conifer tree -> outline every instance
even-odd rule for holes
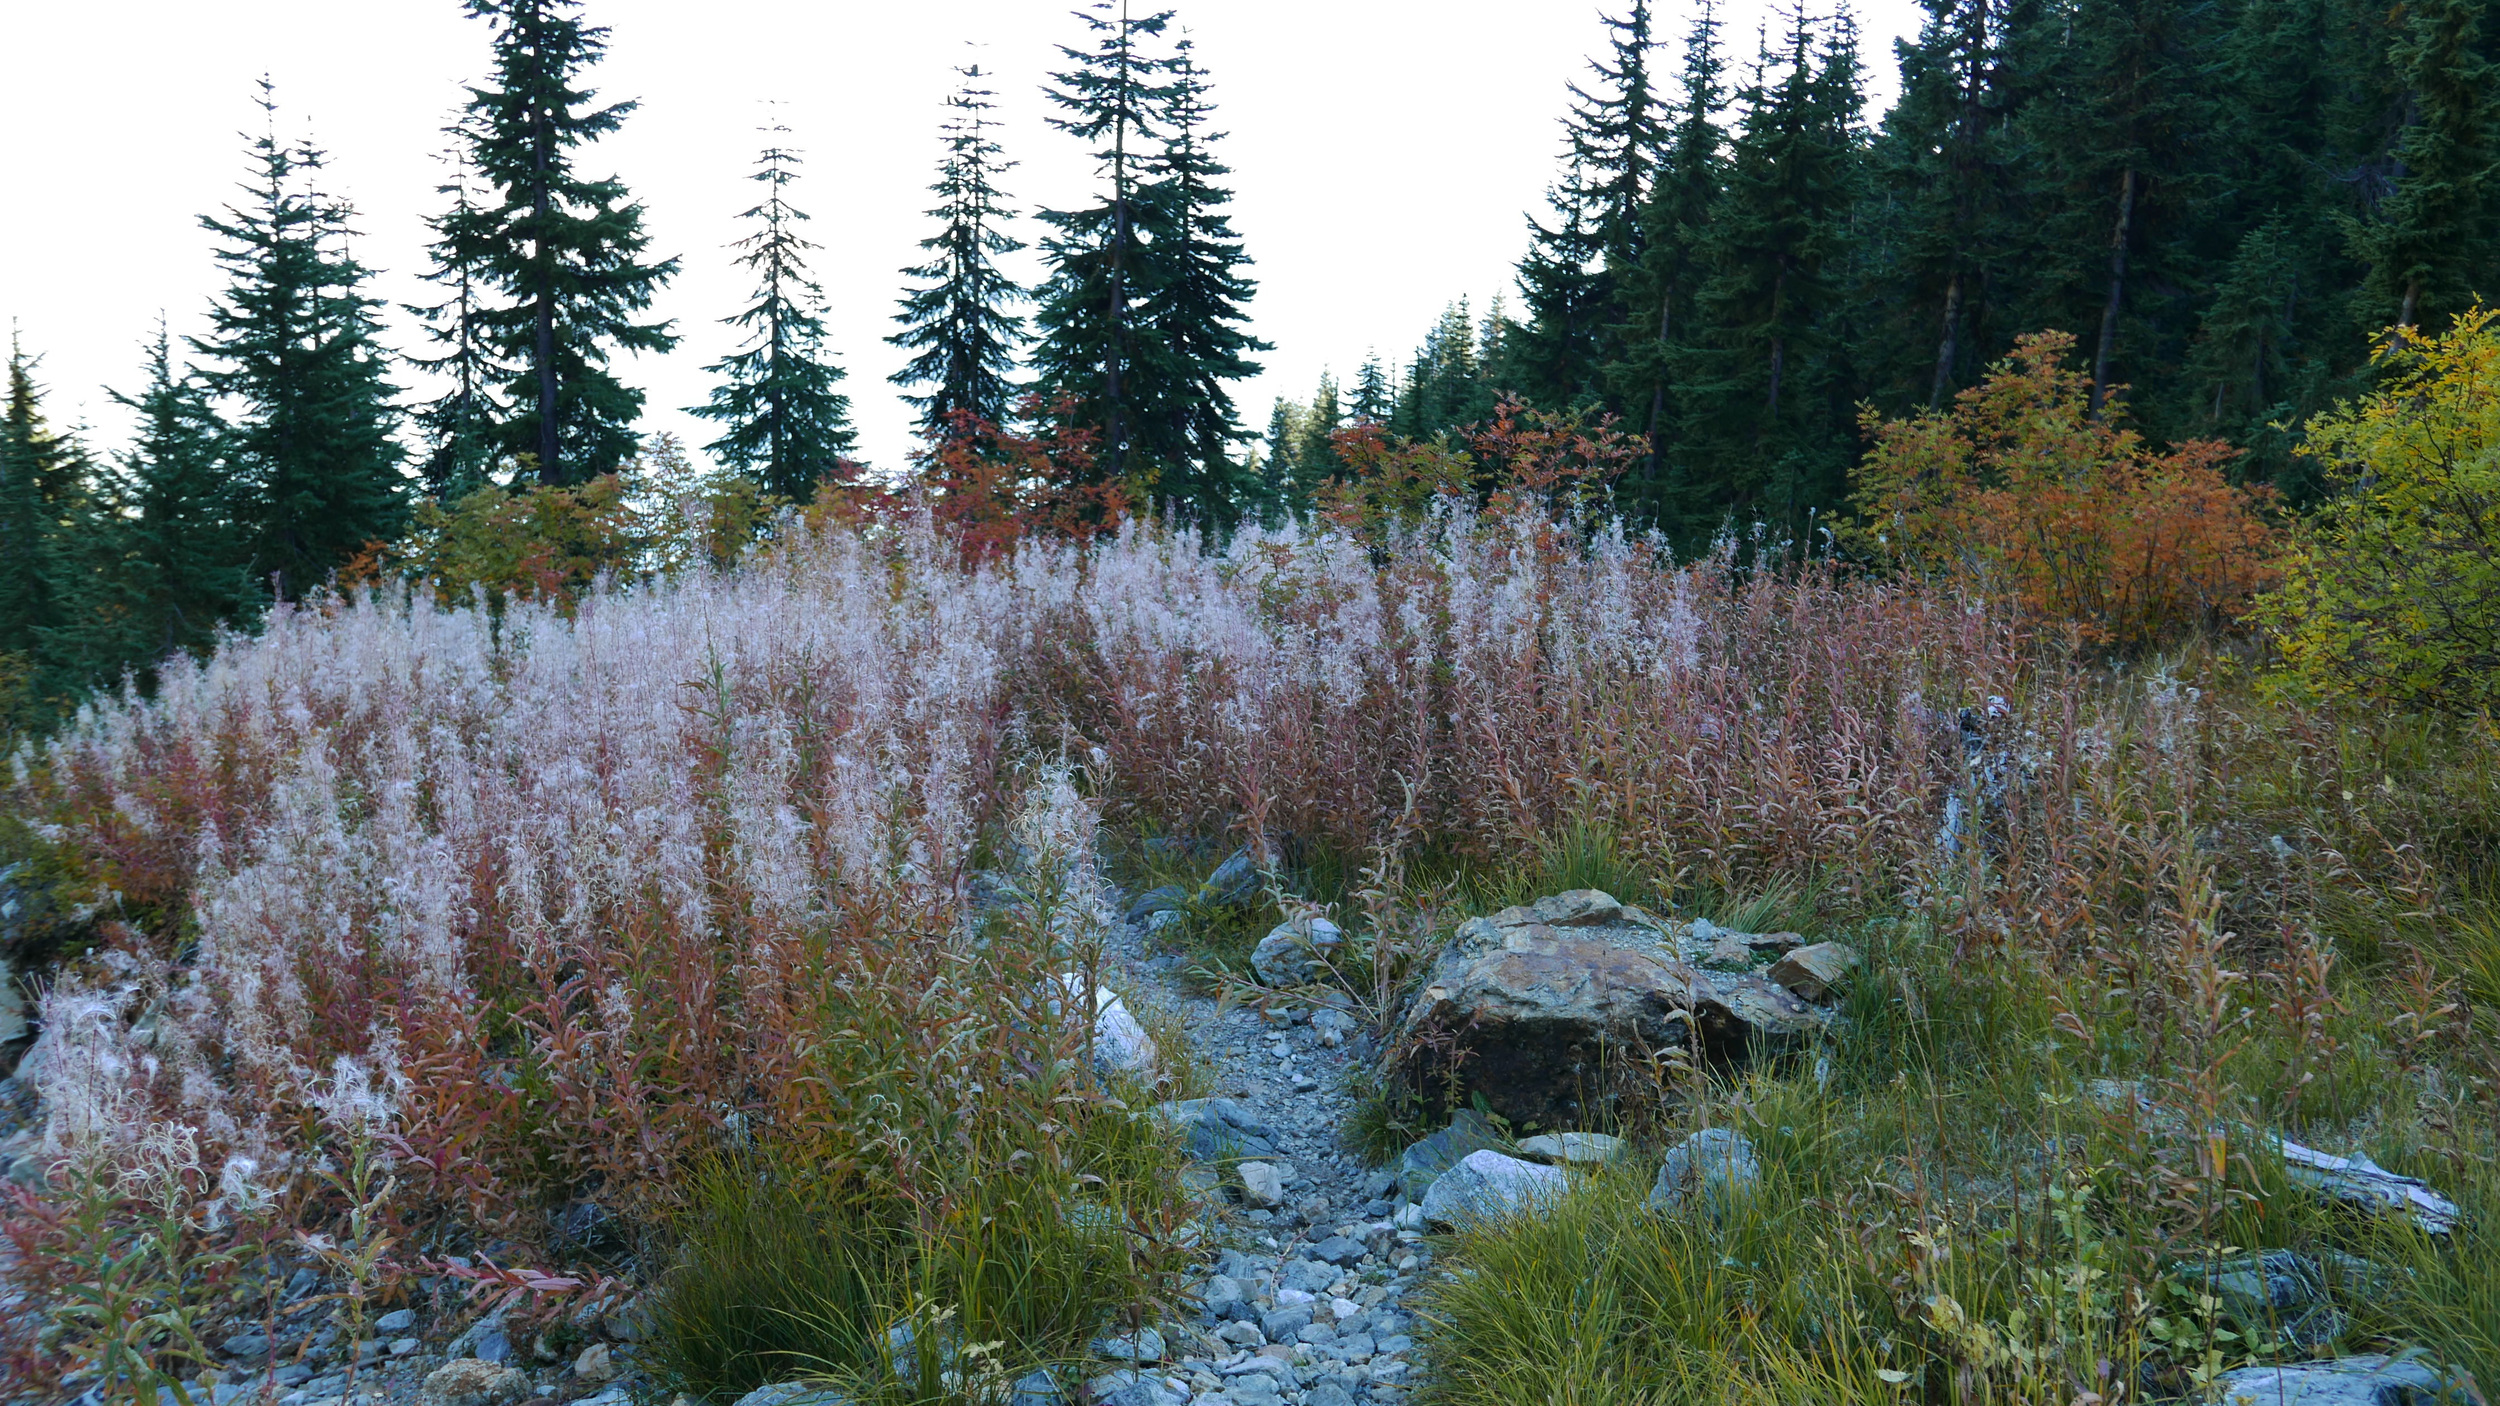
[[[1275,528],[1288,514],[1302,511],[1307,505],[1307,482],[1300,474],[1298,464],[1300,409],[1279,396],[1274,402],[1259,461],[1255,502],[1256,517],[1263,527]]]
[[[1679,357],[1680,378],[1694,384],[1685,437],[1694,449],[1697,498],[1687,503],[1686,530],[1710,531],[1721,511],[1739,506],[1795,533],[1809,511],[1839,503],[1849,452],[1849,401],[1834,358],[1842,343],[1830,324],[1840,302],[1837,273],[1862,167],[1857,128],[1861,106],[1852,33],[1843,19],[1819,47],[1802,10],[1794,15],[1784,55],[1764,54],[1742,99],[1744,114],[1730,154],[1726,192],[1711,218],[1707,259],[1711,274],[1698,292],[1702,343]]]
[[[1111,480],[1158,472],[1166,445],[1146,438],[1173,420],[1167,398],[1177,391],[1176,367],[1156,341],[1140,335],[1140,311],[1157,292],[1149,248],[1177,234],[1165,189],[1149,179],[1152,143],[1162,135],[1168,63],[1143,49],[1171,20],[1170,10],[1133,17],[1125,0],[1098,0],[1079,14],[1094,42],[1090,49],[1059,48],[1069,67],[1055,74],[1046,95],[1059,112],[1048,120],[1054,128],[1097,146],[1093,158],[1104,187],[1096,203],[1071,211],[1043,210],[1040,217],[1056,231],[1042,242],[1050,277],[1039,295],[1035,319],[1040,335],[1033,357],[1039,385],[1052,398],[1065,398],[1078,425],[1099,431],[1098,465]]]
[[[169,337],[161,321],[158,333],[146,348],[147,385],[136,397],[113,392],[113,399],[139,416],[137,435],[120,465],[122,510],[111,568],[99,585],[110,605],[99,613],[119,626],[111,660],[98,660],[106,676],[128,662],[146,668],[177,650],[204,653],[221,625],[245,626],[253,613],[258,591],[246,564],[248,542],[236,512],[244,500],[220,447],[220,426],[197,379],[173,366]]]
[[[35,379],[36,359],[28,356],[13,335],[4,418],[0,420],[0,541],[8,545],[0,554],[0,733],[36,725],[58,712],[74,684],[63,667],[61,634],[70,619],[74,583],[66,579],[74,536],[87,524],[87,461],[77,442],[52,430],[42,409],[42,391]]]
[[[413,365],[448,382],[441,394],[419,407],[413,416],[427,445],[421,472],[429,495],[449,503],[491,482],[501,455],[496,428],[501,411],[494,398],[497,385],[510,379],[513,369],[496,359],[480,320],[487,288],[479,189],[468,157],[483,136],[473,115],[463,114],[448,131],[455,141],[442,158],[452,169],[435,193],[450,197],[450,209],[426,222],[435,237],[428,247],[434,266],[421,277],[443,288],[443,302],[406,307],[426,324],[426,336],[438,355],[410,358]]]
[[[1324,370],[1303,424],[1297,456],[1297,470],[1300,481],[1316,486],[1344,474],[1346,465],[1336,446],[1335,437],[1345,420],[1338,386],[1332,374]]]
[[[1608,368],[1608,379],[1639,424],[1647,450],[1639,478],[1625,493],[1635,513],[1653,520],[1665,511],[1660,452],[1676,407],[1670,403],[1672,351],[1680,332],[1689,333],[1695,293],[1704,275],[1703,258],[1710,220],[1724,184],[1724,139],[1717,117],[1726,101],[1716,10],[1705,2],[1689,30],[1679,82],[1681,92],[1648,203],[1642,211],[1643,243],[1640,265],[1624,278],[1622,300],[1631,319],[1621,330],[1621,359]]]
[[[1531,247],[1517,273],[1526,315],[1515,360],[1517,389],[1533,402],[1552,408],[1603,401],[1609,388],[1605,368],[1622,360],[1632,276],[1641,263],[1648,236],[1644,216],[1665,150],[1664,110],[1651,76],[1652,24],[1648,0],[1635,0],[1625,17],[1604,16],[1611,60],[1590,59],[1595,90],[1573,83],[1566,125],[1567,162],[1563,177],[1549,192],[1553,223],[1530,219]]]
[[[742,348],[705,369],[720,379],[707,403],[688,412],[726,425],[725,434],[705,447],[723,466],[754,477],[770,492],[798,502],[812,501],[821,485],[852,476],[846,459],[856,443],[847,397],[833,389],[845,373],[825,357],[822,289],[807,271],[805,251],[819,247],[799,236],[797,225],[810,217],[789,203],[788,192],[802,158],[777,140],[760,154],[753,179],[767,187],[763,201],[740,216],[755,228],[733,246],[741,251],[738,264],[753,271],[758,281],[750,306],[722,321],[748,334]],[[777,125],[770,131],[780,137],[788,129]]]
[[[2491,295],[2493,288],[2474,284],[2495,270],[2490,241],[2500,229],[2500,179],[2492,174],[2500,159],[2500,97],[2494,90],[2500,69],[2487,51],[2496,36],[2484,33],[2488,6],[2478,0],[2423,0],[2400,11],[2402,28],[2390,54],[2401,79],[2410,116],[2393,151],[2397,171],[2392,191],[2358,233],[2356,252],[2369,263],[2367,287],[2379,316],[2404,329],[2418,325],[2424,314],[2460,312],[2478,294]]]
[[[283,145],[275,134],[275,100],[265,78],[259,98],[268,126],[248,143],[254,173],[245,203],[200,223],[226,242],[216,255],[229,284],[210,312],[210,334],[189,344],[212,362],[201,382],[231,408],[222,450],[247,491],[252,571],[288,600],[313,590],[362,546],[394,537],[404,519],[403,482],[391,383],[378,337],[377,300],[361,291],[370,274],[346,249],[351,207],[313,187],[324,157],[308,145]]]
[[[1005,423],[1009,413],[1016,354],[1026,337],[1022,318],[1006,310],[1028,298],[997,266],[996,258],[1026,247],[1002,228],[1010,216],[995,178],[1014,167],[990,133],[993,92],[978,85],[984,76],[977,64],[958,70],[964,81],[947,101],[952,113],[942,130],[946,154],[933,190],[942,202],[927,214],[942,223],[938,233],[920,242],[930,261],[902,271],[924,285],[907,294],[895,319],[905,328],[886,340],[918,354],[890,379],[902,386],[930,386],[928,393],[905,397],[920,410],[923,434],[934,439],[946,433],[958,412],[968,412],[993,425]]]
[[[494,74],[491,86],[472,88],[467,110],[478,125],[469,161],[494,202],[457,219],[452,236],[479,252],[481,276],[500,298],[478,313],[478,322],[497,357],[521,370],[505,390],[509,407],[497,431],[503,453],[531,456],[542,483],[577,484],[611,471],[635,451],[643,392],[626,387],[609,369],[616,352],[667,352],[678,340],[667,323],[637,320],[679,265],[674,257],[650,262],[642,208],[617,178],[589,179],[577,169],[584,146],[618,129],[639,104],[629,101],[594,107],[595,91],[574,86],[605,51],[607,30],[582,21],[579,0],[467,0],[467,11],[493,27]]]
[[[1242,329],[1254,285],[1242,270],[1250,263],[1225,211],[1232,193],[1215,183],[1230,171],[1212,156],[1212,147],[1223,135],[1206,127],[1213,109],[1189,39],[1175,45],[1166,109],[1168,140],[1154,168],[1159,203],[1168,214],[1169,232],[1145,251],[1155,270],[1141,318],[1176,382],[1154,397],[1168,417],[1151,437],[1165,465],[1159,496],[1184,505],[1197,520],[1220,529],[1232,524],[1248,486],[1233,455],[1243,437],[1229,386],[1261,370],[1248,354],[1272,348]],[[1335,387],[1325,383],[1330,432],[1335,428]],[[1333,462],[1334,448],[1323,444],[1318,452]]]
[[[1395,408],[1396,392],[1376,352],[1369,352],[1359,367],[1350,408],[1351,417],[1358,422],[1373,424],[1386,424]]]

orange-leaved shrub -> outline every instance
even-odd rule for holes
[[[953,411],[944,433],[916,454],[919,484],[927,492],[929,509],[960,545],[968,563],[1007,556],[1030,533],[1083,542],[1116,523],[1144,498],[1145,485],[1103,478],[1098,469],[1096,450],[1099,432],[1074,424],[1067,401],[1049,405],[1029,394],[1006,423],[995,423],[968,410]]]
[[[1893,420],[1868,407],[1862,421],[1873,445],[1858,471],[1854,500],[1862,515],[1855,543],[1879,559],[1915,570],[1940,573],[1977,591],[2008,594],[2036,618],[2072,623],[2089,642],[2140,649],[2235,621],[2274,576],[2278,539],[2270,487],[2232,485],[2223,470],[2237,452],[2219,441],[2196,440],[2159,452],[2123,423],[2115,400],[2099,415],[2091,410],[2088,377],[2062,365],[2073,344],[2068,333],[2026,335],[1980,384],[1961,391],[1949,411]]]
[[[1411,440],[1392,434],[1378,422],[1358,421],[1334,431],[1331,442],[1347,474],[1321,486],[1316,495],[1321,511],[1336,522],[1376,533],[1393,524],[1411,525],[1436,503],[1488,504],[1498,508],[1517,500],[1551,501],[1567,508],[1585,508],[1641,457],[1639,441],[1614,428],[1613,418],[1543,411],[1504,395],[1490,421],[1427,439]]]

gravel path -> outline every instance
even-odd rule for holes
[[[1370,1171],[1338,1144],[1348,1106],[1354,1022],[1338,1009],[1302,1005],[1227,1010],[1182,985],[1180,959],[1151,954],[1141,929],[1123,924],[1106,943],[1110,983],[1142,995],[1179,1017],[1215,1094],[1236,1099],[1270,1130],[1277,1155],[1244,1166],[1215,1213],[1217,1249],[1191,1287],[1205,1307],[1153,1369],[1095,1380],[1095,1395],[1119,1406],[1270,1406],[1279,1402],[1323,1406],[1400,1402],[1410,1381],[1414,1322],[1404,1302],[1426,1272],[1431,1255],[1421,1236],[1396,1224],[1402,1204],[1389,1173]],[[1272,1185],[1258,1169],[1264,1164],[1277,1172]]]

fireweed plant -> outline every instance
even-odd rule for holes
[[[1096,1071],[1088,1026],[1053,998],[1086,979],[1101,922],[1095,834],[1168,836],[1330,860],[1372,1004],[1391,999],[1405,959],[1469,910],[1552,877],[1602,875],[1662,905],[1733,912],[1766,893],[1874,952],[1846,1042],[1731,1093],[1698,1072],[1676,1118],[1879,1089],[1889,1128],[1955,1130],[2032,1199],[1972,1199],[1981,1159],[1913,1185],[1885,1172],[1929,1143],[1852,1143],[1801,1110],[1760,1133],[1771,1158],[1839,1158],[1792,1188],[1842,1208],[1825,1241],[1884,1207],[1902,1234],[1859,1257],[1938,1346],[1922,1359],[1880,1314],[1841,1331],[1839,1259],[1799,1327],[1848,1392],[2013,1400],[2052,1378],[2118,1400],[2110,1314],[2215,1344],[2213,1313],[2139,1306],[2175,1250],[2260,1242],[2246,1227],[2280,1173],[2246,1145],[2114,1131],[2085,1138],[2029,1121],[1963,1116],[1941,1071],[2056,1058],[2042,1098],[2077,1098],[2087,1076],[2137,1080],[2179,1127],[2264,1125],[2356,1146],[2470,1200],[2458,1238],[2397,1257],[2452,1356],[2496,1335],[2486,1285],[2473,1209],[2489,1186],[2493,931],[2486,903],[2500,751],[2489,729],[2254,699],[2228,654],[2100,666],[2010,602],[1729,543],[1693,562],[1623,528],[1504,498],[1399,517],[1244,530],[1218,552],[1188,532],[1133,521],[1098,539],[969,554],[924,516],[788,529],[744,563],[487,614],[422,593],[367,592],[275,613],[262,634],[165,674],[153,699],[105,698],[13,769],[8,799],[91,946],[49,990],[37,1069],[61,1173],[126,1164],[161,1127],[192,1138],[203,1199],[347,1166],[323,1111],[345,1059],[388,1108],[369,1128],[391,1203],[357,1208],[398,1263],[485,1246],[562,1269],[561,1212],[590,1201],[632,1226],[682,1333],[657,1358],[685,1387],[715,1394],[752,1383],[762,1353],[875,1390],[978,1394],[991,1372],[1073,1351],[1103,1320],[1142,1321],[1169,1292],[1183,1210],[1138,1109],[1174,1084]],[[731,1245],[816,1247],[743,1356],[704,1344],[743,1299]],[[2133,1274],[2082,1297],[1953,1287],[1984,1234],[2014,1234],[2043,1275]],[[1670,1314],[1654,1301],[1571,1340],[1588,1400]],[[268,1201],[342,1247],[349,1193]],[[122,1326],[65,1324],[45,1350],[94,1365]],[[1443,1356],[1438,1381],[1492,1401],[1504,1380]],[[1674,1312],[1713,1315],[1761,1289],[1729,1280]],[[1920,1216],[1958,1196],[1975,1209],[1950,1243]],[[889,1329],[907,1319],[929,1370],[905,1377]],[[1017,1300],[1078,1281],[1098,1287],[1066,1312]],[[24,1265],[69,1254],[74,1238],[25,1237]],[[179,1333],[141,1347],[178,1369]]]

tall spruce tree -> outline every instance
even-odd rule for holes
[[[668,323],[637,320],[678,267],[677,259],[648,260],[642,209],[618,178],[586,178],[577,168],[584,146],[618,129],[639,104],[629,101],[594,107],[595,90],[573,86],[605,50],[608,31],[582,21],[579,0],[467,0],[467,12],[493,26],[494,75],[490,86],[471,88],[468,111],[478,124],[469,159],[494,203],[455,219],[456,238],[478,252],[480,274],[501,299],[480,310],[477,321],[497,357],[521,370],[505,390],[509,407],[497,430],[503,453],[531,456],[542,483],[575,484],[614,470],[639,445],[633,426],[645,398],[609,370],[616,352],[666,352],[678,341]]]
[[[1250,488],[1234,448],[1244,437],[1229,386],[1260,372],[1249,354],[1273,348],[1243,330],[1254,285],[1243,271],[1250,262],[1226,212],[1232,193],[1216,183],[1230,172],[1211,153],[1222,134],[1207,127],[1213,108],[1190,41],[1185,37],[1175,45],[1166,108],[1168,140],[1154,167],[1159,205],[1168,212],[1169,232],[1145,251],[1155,270],[1141,319],[1176,381],[1154,398],[1168,418],[1152,437],[1164,457],[1160,497],[1183,505],[1196,520],[1221,530],[1232,525]],[[1329,430],[1334,430],[1335,389],[1328,383]],[[1333,461],[1332,446],[1319,451]]]
[[[1368,352],[1358,370],[1349,411],[1352,418],[1358,422],[1377,425],[1386,424],[1393,412],[1397,398],[1396,389],[1376,352]]]
[[[821,485],[851,476],[846,460],[856,443],[847,397],[833,388],[845,373],[828,360],[824,347],[823,294],[806,267],[805,252],[817,246],[799,236],[797,225],[810,217],[789,203],[788,192],[802,158],[777,140],[760,154],[752,179],[766,186],[764,200],[741,215],[754,230],[736,242],[740,265],[753,271],[758,282],[750,305],[723,322],[748,334],[744,346],[705,369],[720,379],[707,403],[688,412],[726,425],[726,433],[705,447],[723,465],[757,479],[771,492],[799,502],[812,501]],[[788,132],[778,124],[769,130],[777,137]]]
[[[1026,338],[1022,317],[1007,310],[1027,300],[1027,294],[999,269],[996,259],[1026,247],[1003,228],[1011,217],[995,179],[1015,166],[992,135],[993,92],[979,85],[984,76],[977,64],[958,70],[963,81],[948,101],[950,115],[942,130],[945,153],[933,191],[941,203],[926,213],[942,227],[919,245],[931,258],[902,272],[923,285],[906,294],[894,319],[905,327],[886,340],[918,354],[890,379],[899,386],[929,386],[927,393],[905,397],[919,410],[923,434],[933,439],[945,434],[959,411],[993,424],[1003,423],[1010,412],[1017,352]]]
[[[136,396],[113,393],[113,399],[138,415],[138,432],[119,466],[121,507],[111,569],[97,585],[110,603],[96,614],[117,626],[111,659],[97,661],[107,675],[126,663],[138,665],[149,679],[156,663],[175,651],[206,652],[221,625],[245,626],[255,612],[259,593],[249,570],[246,525],[237,518],[247,500],[221,449],[220,426],[197,379],[172,363],[170,338],[160,318],[159,330],[146,349],[146,385]]]
[[[1618,331],[1622,348],[1618,360],[1606,369],[1609,381],[1638,425],[1646,448],[1641,473],[1623,492],[1628,507],[1641,518],[1654,521],[1666,513],[1670,490],[1661,475],[1661,451],[1679,407],[1671,400],[1673,349],[1679,335],[1690,336],[1694,298],[1705,272],[1703,260],[1710,221],[1725,182],[1724,139],[1718,117],[1727,100],[1716,7],[1705,2],[1689,29],[1679,81],[1680,94],[1647,205],[1642,211],[1643,239],[1640,264],[1623,277],[1620,296],[1628,320]]]
[[[1151,164],[1170,94],[1167,61],[1144,48],[1167,28],[1172,11],[1132,16],[1127,0],[1096,0],[1078,15],[1094,41],[1089,49],[1059,48],[1069,67],[1055,74],[1046,95],[1059,112],[1048,120],[1054,128],[1091,144],[1102,189],[1097,202],[1072,211],[1044,210],[1039,217],[1055,231],[1042,242],[1050,277],[1039,295],[1035,321],[1041,334],[1032,359],[1044,393],[1067,400],[1075,423],[1100,432],[1100,470],[1113,480],[1159,473],[1179,445],[1155,437],[1174,421],[1169,402],[1179,387],[1178,367],[1157,340],[1141,336],[1140,311],[1157,292],[1151,247],[1178,235],[1167,190],[1151,179]]]
[[[426,221],[435,237],[428,247],[434,266],[421,277],[443,289],[443,301],[405,309],[426,323],[426,336],[437,355],[411,358],[412,365],[447,382],[440,393],[413,414],[426,445],[421,474],[429,495],[449,503],[491,482],[504,452],[496,437],[500,411],[494,391],[511,377],[514,369],[497,359],[481,321],[486,291],[486,226],[480,217],[480,193],[469,157],[483,135],[473,114],[464,114],[447,131],[455,140],[442,157],[451,169],[435,193],[451,198],[448,210]]]
[[[1686,495],[1680,527],[1688,533],[1711,531],[1729,510],[1754,516],[1792,536],[1803,533],[1809,513],[1839,505],[1851,451],[1849,399],[1833,322],[1843,300],[1838,277],[1862,174],[1861,105],[1853,32],[1842,18],[1818,46],[1811,20],[1798,10],[1779,56],[1764,52],[1741,99],[1743,115],[1730,152],[1726,191],[1710,220],[1706,261],[1711,272],[1697,293],[1701,337],[1677,354],[1677,377],[1692,388],[1682,434]]]
[[[1259,461],[1255,502],[1256,517],[1263,527],[1277,527],[1289,513],[1301,510],[1305,485],[1298,472],[1298,451],[1300,408],[1279,397],[1274,401]]]
[[[406,514],[394,395],[379,337],[378,300],[362,291],[370,275],[347,249],[352,208],[313,184],[324,165],[320,151],[277,139],[273,90],[264,78],[259,98],[267,125],[261,135],[247,138],[254,177],[244,187],[248,200],[200,223],[225,242],[215,256],[227,273],[227,288],[210,309],[210,334],[189,344],[211,362],[201,382],[232,410],[223,437],[224,453],[247,490],[252,570],[286,600],[318,587],[359,548],[395,536]]]
[[[1634,272],[1640,267],[1649,234],[1645,216],[1666,144],[1665,113],[1650,72],[1654,41],[1648,0],[1636,0],[1624,17],[1604,16],[1610,57],[1588,61],[1595,83],[1570,85],[1571,106],[1565,121],[1567,159],[1563,176],[1549,192],[1551,223],[1531,218],[1531,247],[1517,273],[1526,315],[1515,362],[1519,391],[1537,403],[1555,407],[1608,401],[1607,367],[1623,360]]]
[[[8,545],[0,554],[0,735],[40,726],[63,710],[79,682],[65,633],[72,620],[77,586],[71,570],[79,541],[93,523],[88,460],[76,440],[52,429],[44,413],[35,359],[27,355],[13,334],[4,418],[0,420],[0,540]]]

